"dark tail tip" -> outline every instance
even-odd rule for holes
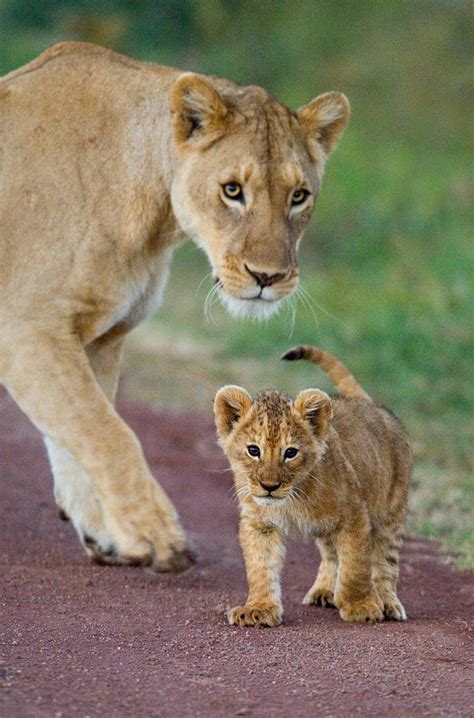
[[[288,351],[282,355],[281,359],[284,360],[291,361],[298,360],[304,358],[304,346],[298,346]]]

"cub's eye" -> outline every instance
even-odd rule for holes
[[[244,196],[242,188],[240,184],[235,182],[230,182],[222,185],[223,192],[226,197],[232,200],[243,202]]]
[[[292,195],[291,202],[292,202],[292,206],[295,206],[303,204],[309,195],[309,191],[308,191],[304,189],[299,189],[301,190],[295,190]]]
[[[284,455],[284,459],[291,459],[295,457],[298,453],[298,449],[294,447],[289,447],[285,450]]]
[[[252,457],[259,457],[260,455],[260,450],[258,446],[254,445],[249,445],[248,444],[247,449],[248,454]]]

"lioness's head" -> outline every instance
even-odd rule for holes
[[[238,316],[268,317],[295,290],[298,282],[297,248],[309,220],[320,188],[325,161],[341,136],[349,118],[350,106],[344,94],[333,92],[323,94],[295,112],[282,105],[263,89],[255,86],[242,87],[220,80],[186,72],[176,80],[171,90],[170,104],[173,120],[176,150],[176,170],[172,180],[171,199],[174,212],[182,228],[208,254],[220,296],[229,311]]]
[[[318,389],[309,389],[301,392],[294,401],[277,392],[266,392],[259,395],[254,401],[246,390],[237,386],[225,386],[217,392],[214,405],[216,424],[221,444],[233,469],[238,495],[250,497],[258,504],[277,506],[280,501],[298,493],[298,487],[311,473],[325,448],[325,440],[332,417],[332,404],[328,395]]]

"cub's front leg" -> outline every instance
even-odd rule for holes
[[[284,537],[280,531],[273,525],[243,516],[241,520],[239,533],[241,546],[245,563],[249,593],[245,605],[235,607],[229,610],[228,617],[230,625],[247,626],[267,626],[272,627],[280,625],[282,621],[283,611],[281,601],[280,574],[285,555]]]

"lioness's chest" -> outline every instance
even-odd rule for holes
[[[87,341],[91,341],[119,328],[124,334],[135,327],[147,316],[154,312],[160,305],[168,276],[171,251],[164,251],[154,262],[140,268],[134,267],[102,303],[102,307],[95,319],[86,330],[88,337]]]

